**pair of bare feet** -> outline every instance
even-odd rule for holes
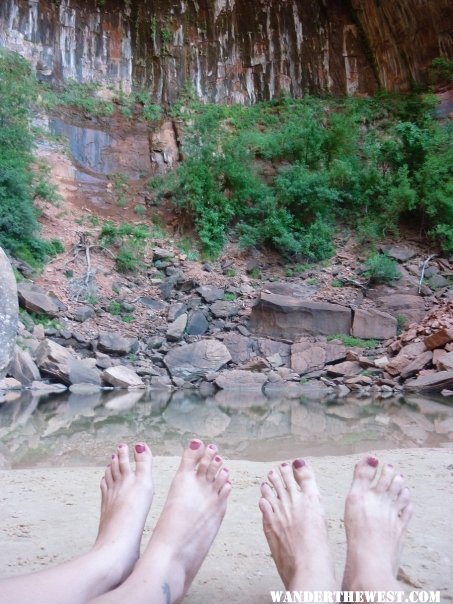
[[[127,445],[119,444],[101,482],[102,499],[99,531],[95,544],[89,553],[52,569],[0,582],[0,602],[27,603],[32,589],[34,603],[80,604],[87,602],[94,604],[140,603],[169,604],[181,602],[207,554],[223,520],[231,487],[228,471],[214,444],[206,446],[199,440],[192,440],[185,450],[178,470],[170,488],[164,508],[144,553],[139,557],[142,532],[153,499],[152,456],[147,444],[137,444],[134,451],[135,471],[131,468]],[[337,588],[324,515],[313,471],[305,460],[297,459],[292,464],[284,463],[269,473],[267,482],[262,484],[259,506],[263,515],[264,531],[280,576],[288,590],[325,590]],[[349,549],[342,588],[349,590],[395,589],[401,539],[412,512],[409,492],[402,477],[389,465],[385,466],[376,482],[377,459],[369,457],[357,464],[351,489],[346,502],[345,523]]]

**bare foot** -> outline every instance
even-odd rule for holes
[[[398,590],[397,575],[402,544],[402,539],[413,512],[410,493],[401,474],[395,473],[393,466],[389,464],[384,466],[378,479],[372,484],[377,474],[378,461],[375,457],[369,456],[358,463],[355,468],[352,485],[346,500],[345,511],[345,524],[348,546],[343,585],[343,590]]]
[[[295,459],[291,465],[285,462],[280,467],[269,472],[268,478],[273,488],[265,481],[261,486],[262,497],[258,503],[263,516],[263,527],[273,558],[286,589],[291,590],[314,590],[335,589],[336,585],[334,567],[329,545],[325,517],[313,471],[307,462],[302,459]]]
[[[145,444],[140,443],[135,445],[134,453],[135,461],[135,473],[131,468],[127,444],[118,445],[116,453],[112,455],[112,459],[101,482],[101,491],[102,495],[100,524],[97,538],[93,548],[94,551],[102,551],[104,556],[112,561],[112,588],[122,582],[131,572],[139,556],[141,539],[145,523],[151,504],[153,496],[152,465],[152,455],[149,447]]]
[[[193,440],[185,450],[179,468],[171,485],[165,505],[146,550],[137,563],[132,574],[119,588],[97,599],[96,603],[122,604],[125,602],[163,604],[172,604],[181,601],[199,569],[219,529],[224,516],[231,487],[228,469],[223,467],[223,460],[218,454],[215,445],[206,446],[199,440]]]

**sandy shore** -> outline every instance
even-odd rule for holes
[[[63,561],[88,549],[96,533],[100,497],[98,487],[102,468],[69,468],[1,471],[0,511],[0,576],[32,571]],[[272,563],[262,531],[259,511],[257,507],[258,486],[272,464],[231,460],[228,464],[232,471],[234,488],[226,518],[213,548],[187,598],[187,603],[270,603],[269,589],[281,589],[281,582]],[[405,589],[421,588],[441,591],[444,598],[453,598],[453,541],[451,537],[451,513],[453,509],[452,451],[427,449],[412,449],[382,452],[379,457],[398,466],[405,475],[412,489],[416,510],[406,542],[402,566],[406,582],[402,584]],[[345,542],[342,518],[344,498],[347,492],[353,467],[359,456],[312,458],[324,498],[339,578],[344,564]],[[178,462],[177,458],[157,458],[155,462],[156,494],[151,514],[145,532],[144,545],[162,507],[168,486]]]

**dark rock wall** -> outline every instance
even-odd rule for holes
[[[70,77],[82,81],[96,81],[129,91],[134,83],[147,87],[159,103],[173,101],[187,82],[191,83],[199,97],[211,101],[248,103],[271,98],[285,91],[300,97],[306,92],[319,93],[350,94],[374,92],[379,84],[390,90],[407,90],[413,81],[425,81],[428,63],[437,56],[450,56],[452,47],[451,9],[445,0],[254,0],[95,0],[1,0],[0,5],[0,44],[21,53],[33,62],[41,76],[54,80]]]

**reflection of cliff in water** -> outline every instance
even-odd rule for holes
[[[111,449],[119,441],[149,440],[157,455],[178,455],[184,442],[195,435],[209,442],[214,441],[228,457],[263,461],[303,455],[337,455],[376,449],[441,446],[450,440],[453,408],[435,401],[418,397],[409,397],[402,403],[393,398],[384,401],[338,400],[327,401],[290,399],[269,399],[259,394],[242,398],[221,391],[214,397],[202,398],[197,393],[158,391],[116,392],[85,395],[73,394],[48,395],[40,398],[28,392],[0,406],[0,459],[5,467],[24,467],[40,465],[102,465]]]

